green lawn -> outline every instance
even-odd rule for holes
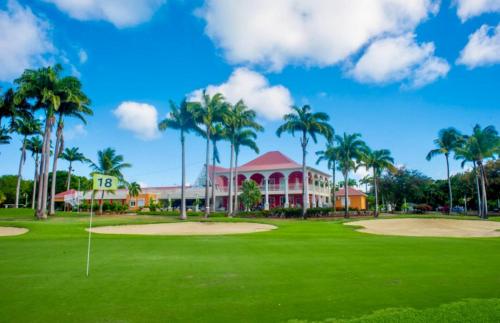
[[[244,220],[276,224],[280,229],[268,232],[231,236],[181,237],[93,235],[91,275],[85,278],[85,261],[87,241],[86,216],[58,216],[42,222],[32,220],[32,211],[0,210],[0,225],[26,227],[31,231],[18,237],[0,237],[0,322],[48,322],[52,321],[113,322],[188,322],[199,321],[222,322],[272,322],[292,320],[342,322],[347,318],[357,322],[491,322],[500,321],[500,238],[480,238],[474,239],[393,237],[364,234],[342,225],[342,221],[260,220]],[[96,225],[177,221],[163,216],[109,216],[95,219]]]

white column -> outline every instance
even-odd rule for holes
[[[316,187],[315,183],[316,179],[315,176],[312,176],[312,206],[310,207],[315,208],[317,206],[316,203]]]
[[[268,176],[264,177],[265,185],[265,204],[264,206],[265,210],[269,210],[269,194],[268,177],[266,177]]]
[[[305,184],[303,181],[303,185],[305,185],[306,200],[304,201],[303,202],[304,205],[306,209],[309,208],[309,178],[307,170],[306,173],[306,180]]]
[[[289,207],[289,196],[288,179],[288,174],[285,174],[284,180],[285,190],[285,202],[284,207],[287,208]]]

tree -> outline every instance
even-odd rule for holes
[[[239,130],[236,134],[234,138],[235,162],[235,180],[234,184],[235,186],[234,203],[234,207],[233,214],[237,213],[239,208],[238,203],[238,159],[241,147],[245,146],[251,149],[257,154],[259,154],[259,149],[255,141],[258,135],[253,131],[249,129],[245,129],[243,130]]]
[[[325,150],[316,152],[316,154],[318,157],[316,164],[318,164],[323,161],[327,161],[327,166],[332,172],[332,188],[331,192],[332,196],[332,202],[333,212],[335,215],[336,209],[336,171],[337,163],[339,155],[337,147],[335,147],[333,139],[332,141],[328,143]]]
[[[459,131],[452,127],[444,129],[441,129],[438,134],[438,138],[434,140],[434,142],[437,148],[433,149],[427,154],[426,158],[429,162],[433,157],[443,154],[445,156],[446,164],[448,185],[449,195],[449,212],[451,213],[453,206],[453,201],[451,183],[450,178],[449,161],[449,157],[452,152],[462,144],[462,136]]]
[[[33,210],[35,207],[35,200],[37,185],[39,175],[39,156],[42,150],[43,143],[39,136],[29,138],[26,145],[26,149],[31,152],[35,160],[35,169],[33,185],[32,199],[32,203],[31,206]]]
[[[9,144],[11,139],[11,137],[9,134],[9,129],[5,127],[0,127],[0,144]]]
[[[0,127],[3,118],[10,118],[10,125],[13,125],[17,117],[22,117],[27,118],[32,117],[31,110],[31,105],[25,99],[21,97],[12,89],[8,89],[7,91],[0,96]]]
[[[4,175],[0,177],[0,190],[4,193],[6,198],[5,203],[8,204],[14,204],[15,202],[16,191],[17,181],[17,175]],[[21,196],[27,196],[26,199],[29,197],[32,183],[28,180],[22,180],[20,189],[21,191]]]
[[[288,133],[293,136],[297,133],[301,134],[300,142],[302,149],[302,169],[303,181],[302,193],[303,197],[302,210],[302,216],[305,218],[308,205],[308,192],[307,188],[308,184],[308,179],[306,162],[307,148],[310,139],[311,137],[316,144],[318,136],[323,136],[329,141],[333,139],[334,132],[333,128],[328,123],[329,117],[326,113],[320,112],[313,113],[309,105],[305,105],[301,108],[294,106],[292,108],[292,112],[283,117],[284,122],[276,131],[277,136],[280,137],[282,133]]]
[[[481,191],[481,196],[482,218],[486,219],[488,216],[487,187],[487,177],[484,166],[484,161],[499,155],[500,151],[500,138],[497,131],[494,126],[491,125],[484,128],[477,124],[473,127],[473,132],[471,136],[471,140],[474,148],[477,165],[479,172]]]
[[[50,144],[52,131],[55,121],[55,115],[61,105],[61,102],[74,99],[68,89],[66,80],[61,76],[62,70],[62,66],[58,64],[54,66],[44,67],[37,70],[33,70],[29,69],[24,71],[20,78],[16,79],[15,82],[18,86],[17,101],[24,100],[32,102],[33,110],[43,110],[45,117],[45,123],[43,135],[43,143],[41,155],[40,175],[39,180],[39,189],[37,199],[36,217],[39,219],[47,219],[47,202],[49,175],[50,149]]]
[[[187,219],[186,207],[185,190],[186,175],[185,174],[185,136],[192,131],[200,131],[194,118],[194,112],[193,103],[183,100],[179,107],[172,101],[170,101],[170,112],[167,118],[161,121],[158,126],[161,131],[169,129],[179,130],[180,132],[182,167],[181,196],[181,213],[180,217],[183,221]]]
[[[221,163],[220,162],[219,154],[217,146],[217,142],[227,139],[227,135],[225,129],[220,122],[213,127],[211,136],[213,152],[212,157],[212,169],[211,176],[212,192],[211,190],[212,198],[212,211],[216,212],[215,211],[216,200],[215,191],[215,170],[217,163]]]
[[[134,199],[137,198],[142,191],[142,189],[139,183],[135,182],[131,182],[130,184],[129,182],[128,188],[129,196]]]
[[[456,148],[455,153],[455,159],[462,160],[461,166],[462,168],[468,163],[472,163],[473,168],[472,171],[474,176],[476,193],[477,197],[477,209],[479,217],[483,217],[483,210],[481,200],[481,192],[479,183],[479,179],[480,175],[477,169],[477,162],[479,159],[479,153],[477,148],[476,139],[473,137],[466,137],[463,145]]]
[[[365,147],[361,160],[361,165],[363,165],[367,170],[372,169],[373,173],[373,185],[375,197],[375,208],[374,217],[378,217],[379,206],[378,195],[378,179],[383,171],[386,170],[395,171],[394,160],[391,156],[390,151],[386,149],[376,150],[372,150],[368,147]]]
[[[120,182],[125,183],[124,177],[122,171],[123,169],[131,167],[131,164],[125,163],[123,155],[117,154],[115,149],[111,148],[106,148],[106,149],[98,151],[97,155],[98,157],[97,162],[90,162],[91,167],[94,173],[113,176],[118,178]],[[102,215],[103,207],[104,190],[101,196],[100,212]]]
[[[20,159],[18,171],[18,177],[16,191],[15,208],[18,208],[19,203],[19,199],[20,189],[22,177],[22,171],[26,158],[26,149],[28,137],[33,135],[37,135],[41,133],[41,122],[37,119],[35,119],[31,116],[27,117],[19,117],[15,119],[12,130],[21,136],[22,136],[21,156]]]
[[[90,100],[82,90],[82,84],[77,78],[70,76],[62,79],[60,83],[60,88],[62,93],[60,106],[57,111],[58,119],[57,123],[56,138],[55,151],[53,159],[52,174],[51,197],[50,202],[49,215],[53,215],[55,212],[55,177],[57,173],[57,163],[63,150],[64,144],[63,134],[64,124],[64,119],[68,117],[74,117],[86,124],[86,120],[85,117],[93,115],[93,111],[89,108]]]
[[[232,217],[233,211],[233,201],[232,197],[233,193],[234,167],[233,165],[235,152],[235,145],[238,132],[245,130],[252,130],[259,131],[263,130],[263,127],[255,121],[256,117],[256,112],[248,108],[242,100],[240,100],[233,106],[227,103],[227,110],[223,117],[223,124],[225,128],[225,132],[230,143],[230,170],[229,187],[228,198],[229,202],[228,215]]]
[[[224,98],[222,94],[218,93],[212,96],[211,96],[203,89],[201,102],[196,102],[193,107],[195,120],[198,124],[204,127],[203,135],[206,140],[206,156],[205,169],[207,175],[205,179],[205,217],[208,217],[210,210],[209,187],[210,182],[209,178],[210,148],[211,136],[217,123],[221,121],[224,111]]]
[[[260,203],[261,199],[261,193],[259,187],[259,186],[255,181],[251,180],[245,180],[242,184],[242,192],[240,197],[246,211],[249,211],[258,204]]]
[[[349,184],[349,172],[352,170],[356,170],[366,148],[365,142],[361,140],[361,135],[357,133],[351,134],[344,133],[343,136],[337,135],[335,137],[338,143],[339,157],[339,169],[342,173],[344,178],[344,183]],[[348,211],[349,205],[348,186],[344,188],[344,217],[347,218],[349,217]]]
[[[71,189],[70,188],[71,181],[71,177],[73,169],[72,166],[73,162],[77,162],[86,163],[90,161],[85,157],[83,153],[79,152],[79,148],[78,147],[74,147],[72,148],[65,148],[65,150],[61,153],[60,158],[69,162],[67,181],[67,190]]]

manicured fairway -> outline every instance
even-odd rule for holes
[[[492,318],[500,312],[500,238],[424,238],[381,236],[356,232],[354,228],[342,225],[342,221],[258,220],[253,221],[278,225],[278,230],[250,234],[219,236],[130,236],[94,234],[91,273],[89,278],[85,278],[85,261],[87,237],[85,217],[56,217],[44,222],[33,221],[30,216],[23,216],[23,212],[11,213],[1,210],[0,226],[16,226],[29,228],[29,232],[20,236],[0,237],[0,322],[53,322],[57,321],[108,322],[181,322],[207,321],[214,322],[272,322],[294,320],[324,320],[330,318],[354,318],[395,307],[432,308],[422,312],[435,318],[434,309],[442,305],[470,298],[493,300],[467,302],[465,311],[472,311],[483,304],[487,309],[477,313]],[[95,225],[176,221],[165,217],[124,216],[96,218]],[[445,310],[456,311],[455,317],[463,317],[455,305],[445,305]]]

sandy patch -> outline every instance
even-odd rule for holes
[[[107,234],[125,234],[148,235],[214,235],[237,234],[260,232],[276,229],[277,227],[273,225],[254,223],[244,223],[200,222],[179,222],[177,223],[143,224],[135,225],[128,225],[106,226],[92,228],[92,232]]]
[[[390,219],[368,220],[356,221],[345,223],[346,225],[357,226],[363,226],[357,231],[368,233],[386,235],[408,236],[429,237],[500,237],[500,222],[473,220],[434,219],[418,219],[409,218],[405,219]]]
[[[14,236],[23,234],[29,231],[29,230],[25,228],[7,227],[1,227],[0,225],[0,236]]]

